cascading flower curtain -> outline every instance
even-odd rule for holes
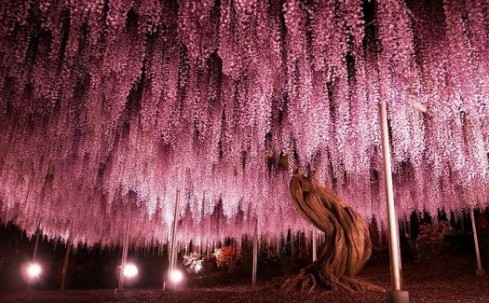
[[[60,0],[0,1],[0,212],[3,222],[12,220],[32,234],[39,224],[47,235],[66,237],[69,229],[81,243],[120,243],[127,210],[132,207],[132,238],[144,245],[168,241],[177,187],[182,191],[181,241],[238,237],[253,230],[252,218],[258,218],[260,233],[273,235],[310,228],[295,212],[287,188],[293,170],[316,174],[365,217],[384,219],[378,103],[382,99],[388,102],[396,200],[400,214],[425,209],[433,213],[438,209],[458,211],[464,206],[487,205],[489,117],[489,5],[486,1],[394,0],[361,1],[237,0],[212,1],[121,0],[65,1]],[[416,103],[428,108],[424,113],[417,110]],[[136,193],[135,202],[127,198],[130,192]]]

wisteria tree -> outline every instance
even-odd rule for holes
[[[291,180],[290,191],[296,208],[302,216],[326,234],[326,240],[319,252],[318,259],[307,267],[301,270],[300,274],[285,281],[283,288],[290,290],[298,285],[304,290],[308,285],[312,291],[317,285],[330,289],[340,289],[349,291],[362,290],[368,290],[383,291],[383,288],[355,279],[355,275],[361,270],[370,257],[372,246],[367,222],[354,210],[332,192],[312,179],[299,175],[294,175]]]
[[[299,217],[290,200],[289,183],[293,171],[315,171],[321,184],[327,184],[363,218],[384,221],[385,211],[378,119],[378,105],[381,99],[388,103],[395,193],[400,216],[421,208],[433,213],[440,208],[459,214],[461,208],[488,204],[489,107],[489,3],[477,0],[220,0],[90,0],[0,0],[0,219],[14,222],[31,234],[40,226],[45,235],[86,243],[109,245],[121,242],[131,208],[131,242],[136,245],[162,244],[169,239],[177,189],[183,193],[178,240],[209,245],[225,236],[236,237],[253,232],[256,217],[262,239],[274,239],[290,230],[311,230],[311,224]],[[278,169],[280,157],[289,159],[288,170]],[[355,273],[356,264],[344,272]],[[413,104],[427,109],[419,113]]]

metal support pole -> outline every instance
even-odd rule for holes
[[[62,274],[60,290],[64,290],[65,288],[65,286],[67,271],[69,261],[69,257],[72,244],[71,242],[71,238],[69,238],[67,242],[66,251],[65,257],[62,270]]]
[[[480,276],[484,276],[486,272],[485,271],[482,267],[482,266],[479,247],[478,238],[476,227],[474,212],[473,208],[470,208],[470,213],[472,228],[474,239],[475,249],[477,261],[477,264],[476,275]]]
[[[33,253],[32,262],[35,262],[36,261],[38,248],[40,238],[40,234],[41,234],[40,230],[37,230],[36,239]]]
[[[119,280],[118,290],[121,291],[123,290],[124,279],[124,275],[123,272],[127,262],[128,249],[129,233],[129,229],[131,217],[131,210],[130,208],[128,219],[126,223],[126,227],[125,240],[124,238],[122,257],[120,273]]]
[[[276,240],[275,238],[276,249],[276,253],[278,258],[280,259],[281,255],[281,236],[277,236]]]
[[[176,196],[174,213],[172,231],[171,248],[169,256],[168,280],[171,280],[171,275],[175,268],[176,261],[177,257],[177,245],[176,240],[177,230],[178,216],[180,200],[180,192],[178,189],[176,192]]]
[[[313,228],[312,237],[312,260],[314,263],[317,259],[317,235],[316,228]]]
[[[38,247],[41,233],[40,228],[40,222],[37,230],[36,233],[36,239],[33,254],[32,259],[32,263],[36,262]],[[27,284],[27,290],[30,290],[31,283],[30,279],[29,282]]]
[[[451,214],[448,219],[448,226],[449,230],[448,228],[448,234],[451,235],[451,229],[452,231],[451,224]]]
[[[380,104],[380,117],[381,127],[382,147],[384,162],[385,184],[387,203],[388,225],[388,233],[391,271],[392,289],[386,292],[386,302],[391,303],[405,303],[409,302],[409,295],[407,291],[401,291],[401,262],[399,234],[397,218],[394,201],[392,177],[391,158],[389,139],[387,112],[387,106],[385,100],[382,100]]]
[[[257,266],[258,244],[258,223],[257,219],[255,219],[255,223],[253,241],[253,254],[252,273],[252,287],[256,287]]]

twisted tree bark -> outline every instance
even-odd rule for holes
[[[371,244],[368,226],[365,220],[342,200],[326,188],[318,185],[312,180],[301,175],[293,175],[290,184],[290,191],[296,208],[302,216],[326,234],[326,241],[321,248],[318,254],[318,259],[307,267],[302,269],[298,275],[290,278],[284,282],[282,288],[289,291],[298,286],[303,290],[309,286],[311,291],[318,285],[325,288],[333,290],[343,289],[349,291],[363,290],[384,291],[384,289],[373,284],[355,279],[355,275],[362,269],[371,254]]]

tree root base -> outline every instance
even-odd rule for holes
[[[309,293],[319,286],[319,287],[335,291],[341,290],[349,292],[358,292],[356,291],[364,292],[368,291],[385,293],[385,289],[369,282],[359,280],[352,277],[343,276],[338,278],[333,275],[329,275],[328,277],[318,277],[313,273],[308,272],[304,267],[298,275],[288,278],[281,287],[286,293],[299,288],[303,294],[307,288]]]

